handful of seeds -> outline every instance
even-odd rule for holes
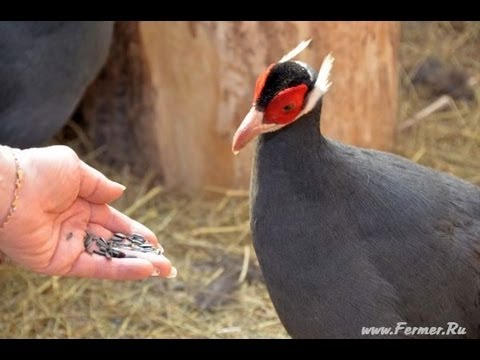
[[[132,254],[132,252],[148,253],[152,253],[156,255],[162,255],[164,251],[161,246],[156,247],[146,241],[146,240],[142,235],[134,233],[130,235],[128,235],[121,233],[115,233],[110,239],[106,240],[102,237],[99,237],[89,233],[86,233],[84,240],[84,246],[86,251],[91,254],[95,254],[103,256],[108,259],[115,258],[136,258],[137,256]]]

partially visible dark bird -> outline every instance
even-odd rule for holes
[[[0,26],[0,144],[24,148],[41,145],[52,136],[66,123],[73,112],[86,88],[99,72],[107,57],[113,30],[113,21],[68,21],[64,22],[52,21],[1,21]]]
[[[449,95],[455,99],[469,101],[473,101],[475,97],[474,91],[469,83],[469,75],[465,72],[459,69],[448,67],[437,58],[433,57],[427,57],[416,69],[412,77],[412,83],[418,86],[422,86],[430,96],[436,96]]]
[[[325,138],[318,129],[323,97],[329,86],[328,77],[333,59],[327,55],[318,73],[305,63],[290,60],[309,43],[303,43],[280,61],[269,66],[256,82],[253,106],[234,136],[233,151],[238,152],[257,135],[251,183],[251,228],[254,245],[272,301],[283,324],[293,338],[362,338],[362,327],[392,327],[393,337],[411,337],[403,332],[394,330],[403,322],[412,327],[442,327],[445,331],[451,321],[466,329],[462,337],[480,338],[480,188],[457,178],[414,163],[393,154],[350,146]],[[420,330],[413,337],[433,337]],[[447,337],[438,332],[437,337]]]

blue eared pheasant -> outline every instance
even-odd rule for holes
[[[333,60],[331,56],[326,57],[318,73],[304,62],[291,60],[309,44],[304,42],[266,70],[257,80],[253,106],[234,135],[232,150],[237,153],[250,141],[257,137],[251,183],[251,228],[254,245],[270,296],[281,321],[291,336],[297,338],[361,338],[361,327],[395,327],[403,321],[409,326],[427,327],[440,326],[447,329],[449,321],[467,329],[463,337],[480,338],[480,188],[455,177],[419,165],[393,154],[350,146],[328,139],[321,134],[319,124],[323,97],[330,85],[328,79]],[[433,337],[418,332],[412,337]],[[409,336],[400,332],[397,337]]]

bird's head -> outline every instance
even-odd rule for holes
[[[292,123],[305,114],[311,111],[330,87],[329,76],[334,58],[329,54],[324,60],[318,73],[308,65],[302,62],[291,60],[307,47],[312,40],[302,42],[295,48],[283,57],[279,62],[271,64],[258,78],[256,83],[252,108],[247,114],[234,135],[232,147],[232,151],[236,154],[256,136],[263,133],[276,131]]]

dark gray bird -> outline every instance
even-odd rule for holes
[[[106,60],[113,31],[113,22],[99,21],[86,22],[74,21],[59,22],[55,21],[10,22],[4,21],[0,23],[0,144],[14,146],[22,148],[41,145],[63,126],[73,112],[87,86],[95,77]]]
[[[412,84],[420,86],[422,90],[435,96],[448,95],[452,96],[452,98],[461,100],[472,101],[475,99],[475,94],[474,90],[469,83],[470,78],[468,74],[462,70],[445,66],[438,58],[432,57],[428,57],[417,68],[412,78]]]
[[[426,327],[443,327],[436,336],[446,338],[440,332],[457,326],[453,322],[467,330],[463,337],[480,338],[480,188],[455,177],[416,164],[396,155],[344,145],[326,138],[319,131],[322,97],[329,87],[328,76],[333,59],[328,55],[318,74],[310,66],[290,59],[309,44],[303,43],[278,63],[270,65],[257,81],[253,106],[234,136],[233,151],[237,152],[258,134],[251,183],[251,229],[255,248],[272,301],[283,324],[293,338],[362,338],[362,327],[391,327],[394,335],[382,337],[434,337],[424,333]],[[402,331],[402,326],[425,328],[409,335]]]

